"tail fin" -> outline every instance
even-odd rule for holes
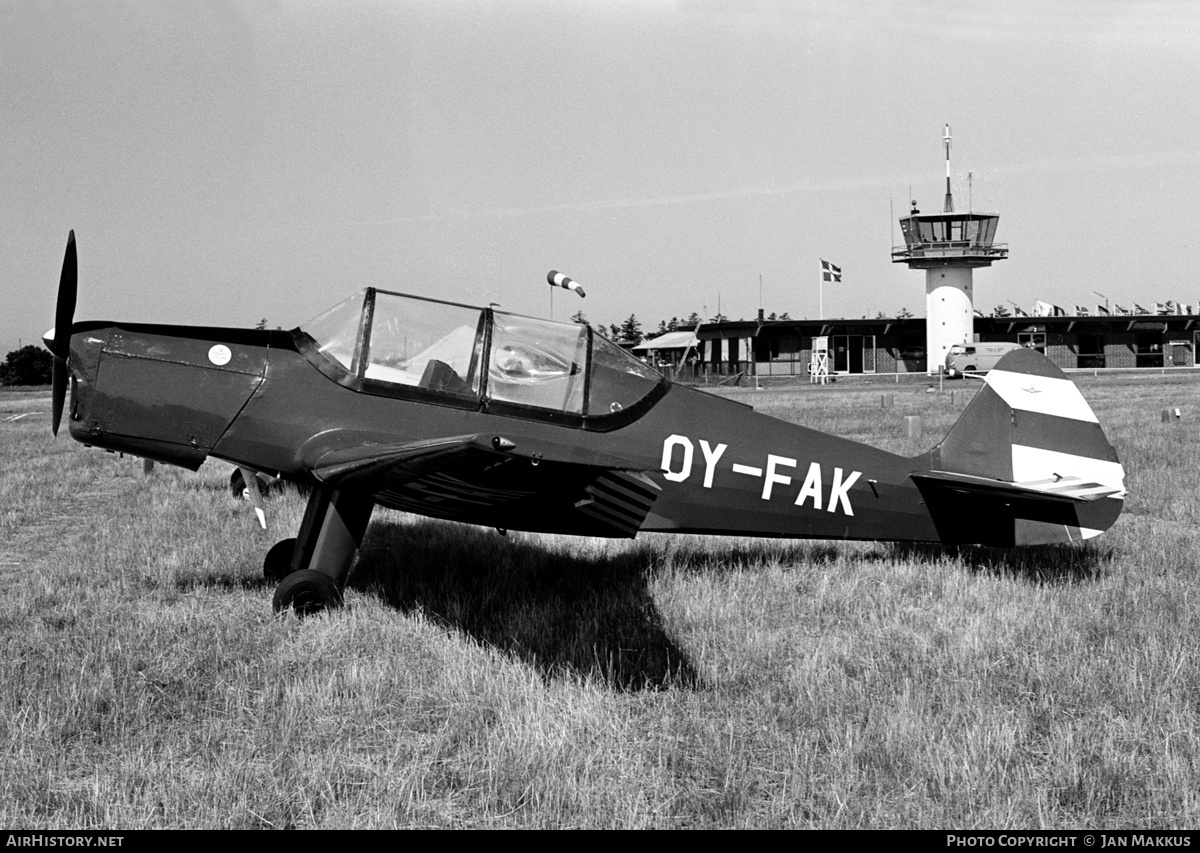
[[[1004,356],[988,375],[984,386],[943,441],[924,458],[929,468],[911,474],[922,493],[943,542],[960,544],[1021,545],[1073,542],[1093,537],[1112,526],[1121,510],[1125,493],[1123,467],[1092,411],[1075,385],[1050,361],[1030,349],[1017,349]]]

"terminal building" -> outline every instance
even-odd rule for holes
[[[865,319],[766,320],[759,318],[702,325],[692,333],[671,333],[639,344],[634,351],[679,376],[798,376],[827,368],[830,374],[938,373],[951,346],[964,343],[1010,342],[1036,349],[1062,369],[1194,368],[1200,333],[1200,306],[1157,302],[1153,308],[1096,306],[1095,311],[1075,305],[1073,311],[1038,301],[1031,315],[1016,307],[1005,316],[984,316],[974,308],[973,271],[1009,257],[1007,244],[995,242],[999,214],[955,211],[950,181],[950,129],[947,124],[943,138],[946,146],[946,193],[942,212],[922,215],[914,201],[909,215],[899,221],[905,245],[893,247],[891,260],[925,272],[926,316]]]
[[[681,373],[699,378],[732,376],[741,373],[758,377],[808,375],[812,362],[814,339],[827,338],[829,373],[834,374],[929,373],[925,318],[880,318],[770,321],[743,320],[701,325],[695,333],[696,343],[689,343],[691,335],[673,337],[656,346],[655,339],[645,341],[634,350],[671,372],[683,364]],[[1194,368],[1200,339],[1200,317],[1193,313],[1147,313],[1093,316],[1087,315],[973,317],[971,337],[978,342],[1012,342],[1037,349],[1062,369]]]

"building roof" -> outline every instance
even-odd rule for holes
[[[889,318],[830,318],[759,322],[751,320],[742,320],[703,324],[697,335],[704,340],[737,337],[745,338],[784,335],[814,336],[836,334],[925,334],[926,324],[925,317]],[[1087,330],[1096,331],[1200,331],[1200,314],[1178,315],[1138,315],[1062,316],[1012,316],[1008,317],[974,316],[973,321],[974,331],[1005,334],[1023,331],[1053,331],[1073,333]],[[651,349],[660,338],[638,346]]]
[[[633,347],[634,351],[645,351],[671,349],[681,349],[696,345],[698,340],[694,331],[676,331],[666,333],[651,339],[647,339]]]

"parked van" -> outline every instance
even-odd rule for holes
[[[976,343],[951,345],[944,362],[946,372],[949,377],[961,376],[966,373],[987,372],[1006,354],[1012,350],[1020,347],[1020,344],[1008,342],[995,342],[991,343]]]

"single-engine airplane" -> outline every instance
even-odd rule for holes
[[[52,429],[58,432],[70,383],[69,432],[78,442],[195,470],[210,456],[238,465],[252,493],[259,473],[311,487],[298,537],[278,542],[265,557],[264,574],[277,585],[273,607],[303,613],[340,605],[347,577],[375,505],[494,528],[611,537],[667,532],[1008,546],[1080,541],[1110,528],[1121,511],[1125,492],[1123,467],[1083,396],[1056,366],[1031,349],[1017,349],[1002,358],[944,440],[930,451],[909,459],[767,416],[743,404],[675,384],[583,324],[557,322],[367,287],[296,330],[279,331],[73,320],[78,278],[74,232],[70,233],[60,282],[55,328],[46,341],[54,356]]]

